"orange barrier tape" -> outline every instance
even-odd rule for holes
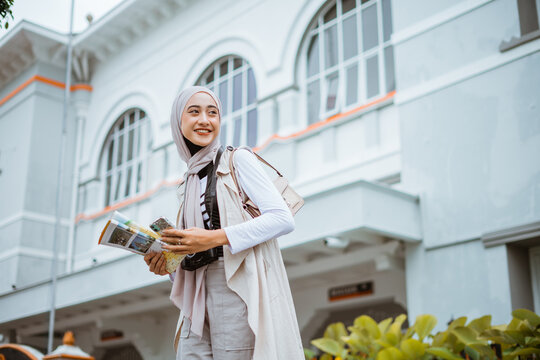
[[[24,82],[12,91],[2,99],[0,101],[0,106],[1,106],[20,92],[25,88],[34,82],[38,81],[58,88],[65,89],[65,83],[52,79],[44,77],[40,75],[35,75],[30,78]],[[70,91],[76,91],[81,90],[92,91],[93,89],[91,85],[85,84],[77,84],[70,86]]]

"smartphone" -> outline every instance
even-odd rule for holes
[[[160,217],[154,221],[150,226],[151,229],[157,233],[161,235],[162,235],[161,232],[166,229],[174,228],[174,226],[167,218],[163,217]]]

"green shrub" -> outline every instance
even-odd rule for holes
[[[310,342],[323,352],[321,360],[337,359],[346,360],[433,360],[437,359],[452,360],[460,360],[464,358],[470,360],[495,360],[499,358],[506,360],[540,359],[540,316],[528,310],[520,309],[512,312],[513,320],[507,325],[492,326],[490,314],[467,322],[467,317],[461,317],[451,322],[446,330],[431,335],[437,321],[433,315],[419,315],[414,324],[403,333],[401,329],[407,315],[400,315],[394,319],[388,318],[378,323],[368,316],[363,315],[355,319],[353,325],[347,328],[340,322],[328,325],[323,337]],[[313,351],[305,349],[306,360],[316,357]]]

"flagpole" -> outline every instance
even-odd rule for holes
[[[54,331],[55,319],[56,297],[57,280],[58,250],[59,237],[61,233],[62,201],[63,183],[65,154],[65,150],[67,139],[67,124],[69,112],[70,93],[71,83],[72,59],[73,16],[74,14],[74,0],[71,0],[70,19],[67,48],[65,84],[63,104],[63,112],[61,141],[58,167],[56,196],[56,218],[53,239],[53,258],[51,266],[51,295],[49,319],[48,342],[47,348],[49,355],[53,350]]]

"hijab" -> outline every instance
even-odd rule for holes
[[[201,92],[209,94],[215,100],[220,117],[222,113],[221,102],[210,89],[200,86],[193,86],[185,89],[177,95],[174,101],[171,114],[171,125],[172,135],[181,159],[187,163],[187,170],[184,176],[185,182],[184,203],[182,217],[178,225],[182,229],[195,227],[204,228],[204,224],[200,207],[200,184],[199,171],[215,160],[217,152],[220,146],[219,135],[209,144],[196,151],[198,147],[185,138],[181,130],[181,118],[187,103],[194,94]],[[179,267],[176,272],[174,279],[170,297],[172,301],[192,323],[191,330],[202,338],[205,315],[205,274],[207,265],[194,271],[185,271]]]

